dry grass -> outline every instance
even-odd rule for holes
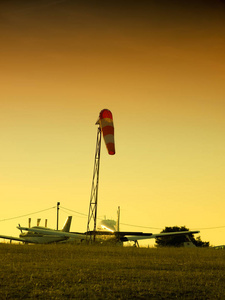
[[[129,299],[225,299],[225,251],[210,249],[192,249],[176,248],[159,249],[133,248],[106,246],[69,245],[65,244],[49,245],[26,245],[0,244],[0,252],[1,256],[0,265],[1,269],[0,282],[0,299]]]

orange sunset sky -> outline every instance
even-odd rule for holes
[[[1,200],[0,221],[0,234],[18,236],[17,224],[27,225],[28,217],[32,217],[32,225],[36,225],[36,219],[48,219],[49,227],[56,228],[56,202],[60,202],[62,207],[73,211],[60,210],[60,228],[68,215],[73,214],[72,231],[86,231],[93,169],[97,129],[95,123],[101,110],[107,108],[113,112],[115,131],[116,155],[110,156],[102,143],[99,190],[98,217],[116,218],[117,207],[121,206],[121,230],[141,231],[157,233],[167,226],[185,226],[191,229],[199,229],[202,240],[214,245],[225,244],[225,61],[225,3],[219,0],[177,1],[77,1],[29,0],[13,1],[0,1],[0,99],[1,103],[0,118],[0,196]],[[32,214],[49,208],[53,209]]]

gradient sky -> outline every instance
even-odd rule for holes
[[[97,128],[95,123],[102,108],[109,108],[114,116],[116,156],[109,156],[103,143],[101,156],[98,217],[116,218],[117,207],[121,206],[121,230],[134,230],[157,233],[166,226],[185,226],[191,229],[201,229],[201,239],[214,245],[225,244],[225,191],[224,187],[225,177],[225,84],[225,3],[219,0],[201,1],[61,1],[11,1],[0,1],[0,93],[1,97],[0,136],[0,196],[1,200],[0,223],[0,234],[17,236],[19,232],[16,228],[17,224],[27,225],[28,216],[15,219],[7,219],[54,207],[59,200],[61,206],[84,214],[88,214],[93,169]],[[48,219],[48,226],[56,227],[56,208],[45,212],[32,215],[32,225],[36,225],[36,218]],[[73,213],[72,231],[86,231],[88,217]],[[60,216],[60,228],[68,214],[61,209]],[[142,228],[129,226],[124,224],[144,226]]]

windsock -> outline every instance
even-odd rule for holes
[[[103,136],[108,152],[110,155],[114,155],[115,153],[114,133],[113,117],[111,111],[107,109],[103,109],[100,113],[98,121],[95,123],[100,125]]]

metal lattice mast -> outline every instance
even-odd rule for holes
[[[89,212],[88,216],[87,231],[86,239],[91,242],[96,240],[95,239],[96,224],[97,216],[97,207],[98,193],[99,173],[100,160],[101,140],[101,130],[100,125],[97,130],[97,138],[96,147],[95,158],[93,176],[91,192],[90,201]],[[93,229],[93,234],[88,234],[88,232],[92,231]]]

